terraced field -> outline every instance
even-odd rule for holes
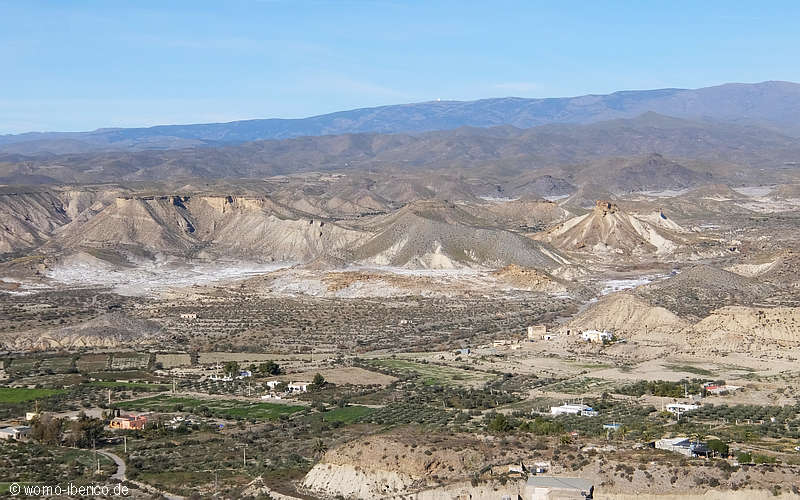
[[[39,399],[43,399],[55,395],[64,393],[67,391],[56,389],[41,389],[19,388],[14,388],[0,387],[0,403],[19,403]]]
[[[305,406],[258,402],[250,403],[246,401],[235,400],[200,399],[185,397],[173,397],[162,395],[118,403],[119,408],[130,410],[148,410],[166,412],[188,411],[225,418],[237,418],[261,420],[276,420],[282,415],[289,415],[305,409]]]
[[[370,362],[375,366],[397,373],[410,373],[421,377],[425,385],[445,385],[478,387],[495,378],[493,374],[480,371],[465,370],[460,368],[412,361],[403,359],[381,359]]]

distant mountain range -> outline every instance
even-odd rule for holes
[[[0,153],[0,183],[17,184],[120,182],[193,179],[258,178],[314,171],[341,171],[410,172],[433,171],[466,172],[483,177],[490,175],[502,178],[524,174],[553,175],[556,179],[539,178],[535,182],[580,184],[599,181],[610,191],[692,186],[713,174],[717,182],[765,182],[800,162],[800,140],[772,130],[750,125],[679,119],[650,112],[631,119],[619,119],[583,125],[555,124],[523,129],[513,127],[469,128],[413,134],[354,134],[257,141],[221,147],[199,147],[179,150],[115,151],[57,155],[43,154],[32,156]],[[625,158],[644,157],[655,154],[680,161],[681,166],[663,158],[625,168]]]
[[[561,98],[530,99],[509,97],[465,102],[443,101],[386,106],[345,111],[299,119],[262,119],[222,123],[187,125],[168,125],[145,128],[100,129],[90,132],[38,132],[0,136],[0,152],[25,155],[46,153],[57,154],[71,154],[104,151],[128,151],[181,149],[203,146],[217,147],[267,139],[284,139],[308,136],[359,134],[416,133],[472,127],[493,127],[506,125],[518,128],[528,128],[549,124],[584,124],[638,116],[649,111],[680,118],[755,125],[777,131],[784,135],[800,138],[800,84],[776,81],[755,84],[729,84],[697,89],[669,89],[615,92],[611,94]]]

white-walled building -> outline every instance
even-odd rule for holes
[[[309,387],[312,383],[302,382],[295,382],[288,384],[288,392],[307,392]]]
[[[588,330],[581,333],[582,339],[588,342],[599,343],[610,342],[613,338],[613,334],[605,330],[601,332],[597,330]]]
[[[23,440],[27,438],[30,433],[31,429],[29,426],[16,426],[12,427],[8,427],[0,429],[0,439],[5,440]]]
[[[680,415],[686,412],[694,410],[699,408],[699,405],[694,404],[680,403],[671,403],[666,406],[667,411],[676,415]]]
[[[551,407],[551,415],[569,415],[592,416],[596,416],[600,414],[590,406],[583,404],[564,404],[557,407]]]
[[[655,448],[678,453],[690,457],[694,457],[700,455],[705,455],[708,453],[708,449],[704,442],[693,442],[689,437],[676,437],[674,438],[668,438],[657,440],[655,443]]]

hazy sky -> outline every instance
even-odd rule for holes
[[[727,82],[753,82],[773,79],[799,81],[800,2],[674,1],[655,2],[457,1],[306,1],[300,0],[224,1],[0,1],[0,133],[49,130],[88,130],[101,127],[207,122],[270,117],[300,117],[351,108],[440,99],[468,100],[496,96],[553,97],[649,88],[706,86]]]

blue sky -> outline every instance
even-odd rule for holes
[[[409,1],[305,1],[301,0],[223,1],[0,1],[0,133],[51,130],[89,130],[101,127],[210,122],[272,117],[300,117],[352,108],[440,99],[467,100],[497,96],[556,97],[630,89],[707,86],[727,82],[800,81],[798,58],[800,2],[672,1],[659,2]]]

